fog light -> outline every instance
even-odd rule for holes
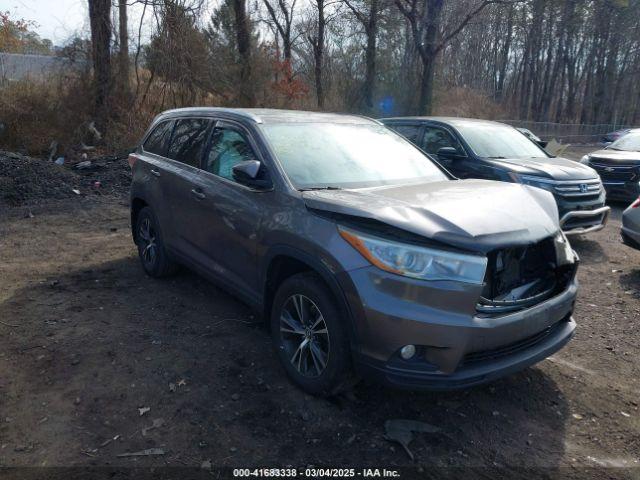
[[[400,351],[401,356],[404,360],[408,360],[414,356],[416,352],[416,349],[414,345],[405,345]]]

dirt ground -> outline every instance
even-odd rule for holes
[[[0,467],[27,466],[233,466],[366,466],[381,467],[410,466],[425,474],[437,467],[499,468],[490,477],[534,476],[521,469],[535,468],[536,476],[583,478],[639,478],[640,472],[640,328],[640,253],[620,244],[618,236],[622,206],[614,204],[611,221],[604,231],[571,240],[582,261],[579,276],[581,286],[575,314],[578,325],[576,336],[564,350],[532,368],[483,387],[453,393],[422,393],[390,390],[366,383],[356,385],[351,394],[327,400],[310,397],[288,384],[259,319],[240,302],[194,274],[185,271],[168,280],[151,280],[141,269],[129,234],[127,198],[120,192],[103,195],[79,195],[27,205],[0,205]],[[400,446],[384,439],[384,421],[398,418],[424,421],[440,429],[435,433],[417,433],[412,443],[413,461]],[[158,448],[164,455],[120,458],[118,454]]]

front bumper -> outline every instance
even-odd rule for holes
[[[539,304],[525,310],[494,317],[476,315],[475,307],[481,287],[450,282],[433,282],[415,281],[383,272],[372,266],[341,274],[340,281],[345,289],[355,323],[356,337],[354,359],[357,370],[364,376],[390,386],[430,390],[463,388],[487,382],[535,364],[561,348],[571,339],[576,324],[571,317],[578,286],[574,278],[563,292]],[[399,354],[401,348],[409,344],[417,346],[418,353],[410,360],[403,360]]]
[[[566,235],[571,235],[584,234],[600,230],[604,228],[607,222],[610,211],[610,207],[604,206],[593,210],[575,210],[565,213],[560,219],[560,225]],[[584,221],[581,223],[575,223],[577,222]]]

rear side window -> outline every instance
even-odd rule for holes
[[[147,138],[143,145],[144,151],[163,156],[166,155],[167,148],[172,129],[173,121],[164,121],[154,128],[153,130]]]
[[[390,128],[406,138],[410,141],[416,145],[420,145],[420,127],[413,125],[390,125]]]
[[[211,121],[206,119],[182,119],[176,123],[168,153],[168,157],[177,161],[196,167],[198,167],[208,136]]]

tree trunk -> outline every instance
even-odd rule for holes
[[[130,62],[129,56],[127,6],[127,0],[119,0],[119,53],[118,57],[119,63],[119,77],[122,93],[128,96],[130,83]]]
[[[318,18],[318,26],[317,38],[314,47],[314,74],[316,91],[317,103],[318,108],[323,109],[325,100],[324,98],[323,77],[323,67],[325,40],[325,28],[326,22],[324,12],[324,0],[317,0]]]
[[[427,116],[432,114],[433,107],[432,103],[433,99],[434,71],[434,63],[433,59],[423,59],[422,65],[423,67],[420,86],[420,93],[418,107],[416,113],[418,115],[423,115]]]
[[[366,69],[363,90],[364,103],[365,109],[369,112],[373,111],[376,76],[376,44],[378,29],[378,0],[371,0],[371,5],[368,19],[368,23],[366,27],[367,41],[365,56]]]
[[[246,4],[245,0],[233,0],[233,4],[235,13],[236,28],[238,52],[240,57],[240,102],[241,106],[252,106],[254,103],[254,95],[251,83],[251,55],[250,34],[246,9]]]
[[[99,129],[105,130],[106,125],[107,107],[110,91],[110,80],[111,70],[110,55],[111,21],[110,11],[111,7],[111,0],[89,0],[89,11],[91,32],[92,48],[92,56],[94,71],[94,86],[96,123]]]

